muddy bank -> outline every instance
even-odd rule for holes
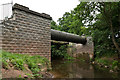
[[[119,73],[120,71],[120,63],[118,58],[116,57],[104,57],[100,58],[97,58],[93,61],[89,62],[93,65],[97,65],[99,69],[100,67],[101,69],[104,68],[108,69],[110,73],[111,72]]]
[[[50,61],[47,59],[41,56],[37,55],[34,55],[30,56],[32,55],[22,54],[13,54],[8,52],[2,51],[2,77],[5,78],[40,78],[47,77],[51,77],[51,75],[47,72],[51,69],[50,65]]]
[[[8,68],[10,69],[6,69],[2,68],[1,71],[2,69],[2,78],[52,78],[53,75],[47,71],[49,70],[45,67],[42,68],[41,71],[40,71],[36,74],[33,73],[29,68],[30,67],[25,67],[25,69],[23,70],[14,69],[13,67]]]

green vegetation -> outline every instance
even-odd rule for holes
[[[28,67],[32,72],[34,76],[35,77],[39,76],[39,77],[42,75],[37,73],[41,71],[41,68],[37,65],[40,64],[43,66],[45,66],[47,63],[47,67],[49,67],[49,63],[48,59],[45,58],[38,55],[33,55],[33,56],[22,54],[13,54],[8,52],[2,51],[2,62],[3,66],[2,64],[3,68],[8,69],[11,67],[14,67],[14,69],[21,70],[25,71],[24,70],[26,69],[25,65],[29,66]]]
[[[105,64],[103,65],[108,65],[112,63],[111,61],[101,59],[97,59],[95,60],[99,63]]]
[[[110,67],[110,69],[115,70],[120,70],[120,63],[118,61],[114,60],[110,61],[112,60],[107,60],[98,58],[98,59],[95,60],[97,63]]]
[[[116,69],[114,68],[119,67],[119,69],[120,69],[119,65],[120,67],[120,63],[117,61],[113,61],[112,64],[112,69]]]
[[[51,28],[54,29],[71,33],[76,34],[81,36],[82,35],[88,36],[92,36],[92,40],[94,43],[94,57],[96,62],[101,63],[105,65],[111,65],[111,69],[114,69],[118,67],[120,68],[120,61],[119,63],[120,55],[120,24],[119,26],[120,20],[120,6],[119,8],[120,2],[80,2],[80,4],[72,10],[70,11],[72,12],[66,12],[62,17],[58,19],[58,24],[54,21],[51,22]],[[112,59],[116,59],[116,62],[115,60],[109,61],[109,60],[112,56]],[[108,58],[108,60],[101,59],[104,57]]]
[[[120,54],[120,27],[119,29],[120,18],[119,14],[120,6],[119,8],[120,2],[80,2],[80,4],[70,12],[66,12],[61,19],[60,17],[58,21],[59,24],[56,24],[56,22],[52,21],[51,24],[52,27],[50,28],[54,29],[71,33],[80,35],[91,36],[93,37],[94,47],[95,57],[99,58],[105,56],[113,56],[111,55],[117,54],[119,58]]]
[[[51,48],[52,58],[59,58],[70,59],[74,59],[74,58],[68,55],[67,52],[67,45],[53,44],[52,43]]]

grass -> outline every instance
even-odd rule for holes
[[[10,67],[11,64],[15,69],[20,70],[25,70],[24,64],[25,66],[25,64],[29,66],[28,67],[36,77],[38,75],[39,77],[38,72],[40,72],[40,66],[39,68],[38,64],[47,65],[45,64],[49,63],[48,59],[45,58],[38,55],[34,55],[32,56],[24,54],[15,54],[4,51],[1,51],[2,55],[2,64],[3,68],[7,69],[11,68]],[[48,65],[49,67],[49,64]]]
[[[109,61],[110,60],[105,60],[100,58],[96,58],[95,62],[96,61],[98,63],[109,66],[111,70],[112,68],[114,71],[117,66],[119,69],[120,64],[119,61],[115,60]],[[110,67],[110,65],[111,65],[111,66]]]
[[[111,62],[107,60],[99,59],[95,60],[99,63],[101,63],[105,65],[107,65],[111,64]]]

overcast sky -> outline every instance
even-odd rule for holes
[[[60,18],[61,18],[65,12],[69,12],[75,8],[79,3],[79,0],[13,0],[13,4],[14,3],[18,3],[28,7],[32,10],[40,13],[46,13],[50,15],[53,19],[53,20],[57,21],[59,17]],[[4,3],[10,3],[12,0],[0,0],[0,5]]]

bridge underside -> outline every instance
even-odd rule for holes
[[[84,45],[84,43],[85,45],[87,41],[86,38],[78,35],[76,35],[69,33],[56,30],[51,29],[51,38],[52,40],[61,41],[71,42],[76,43],[80,43]]]

